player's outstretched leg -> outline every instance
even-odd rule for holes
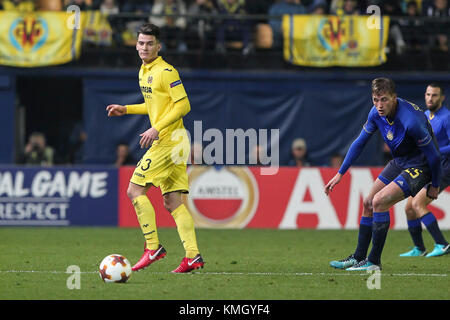
[[[435,242],[434,250],[425,256],[427,257],[434,257],[441,256],[445,254],[450,252],[450,246],[443,235],[439,227],[436,219],[432,212],[428,212],[428,213],[421,217],[421,221],[422,221],[433,238]]]
[[[408,230],[410,234],[414,244],[414,248],[411,250],[406,252],[399,255],[401,257],[415,257],[426,256],[427,252],[425,248],[422,236],[422,228],[421,224],[420,219],[415,219],[413,220],[407,220],[408,228]]]
[[[389,227],[390,221],[389,212],[373,212],[372,239],[372,249],[368,258],[358,262],[358,263],[351,267],[346,269],[348,271],[372,271],[381,270],[381,263],[380,259]]]
[[[130,183],[128,190],[128,195],[134,207],[138,220],[140,226],[145,239],[144,252],[138,262],[132,267],[132,271],[138,271],[144,269],[154,262],[165,257],[167,251],[160,245],[157,230],[156,224],[155,211],[151,203],[146,194],[147,188]]]
[[[396,203],[404,198],[404,194],[402,190],[395,182],[391,182],[387,186],[377,193],[373,199],[373,217],[372,240],[372,248],[367,260],[345,270],[353,271],[376,270],[381,270],[381,257],[390,224],[389,208],[393,206]]]
[[[174,273],[186,273],[196,269],[203,268],[204,262],[202,257],[199,252],[197,244],[195,230],[194,226],[194,222],[191,215],[185,206],[182,204],[171,213],[176,223],[178,232],[183,245],[186,252],[186,256],[182,260],[180,264],[177,268],[172,271]]]
[[[416,213],[417,216],[420,216],[420,220],[426,227],[435,242],[435,246],[432,252],[428,253],[425,257],[434,257],[441,256],[445,254],[450,252],[450,248],[449,244],[442,233],[439,227],[437,220],[433,214],[433,213],[428,210],[427,205],[431,203],[432,199],[428,198],[426,194],[426,188],[423,188],[412,200],[412,207]],[[442,186],[446,188],[446,185]]]
[[[351,267],[345,270],[352,271],[368,271],[381,270],[381,263],[380,259],[389,227],[390,223],[389,211],[385,212],[373,212],[373,225],[372,238],[373,246],[368,258],[363,260]]]
[[[370,243],[372,239],[373,217],[373,206],[372,204],[374,195],[384,188],[386,184],[380,180],[379,176],[375,181],[369,193],[363,202],[363,212],[360,221],[358,236],[358,242],[354,254],[344,259],[336,261],[331,261],[330,264],[333,267],[337,268],[346,269],[352,267],[360,262],[365,260]]]
[[[405,213],[407,217],[408,230],[412,239],[414,246],[412,250],[406,252],[399,255],[401,257],[417,257],[424,256],[427,254],[423,240],[422,233],[422,227],[421,222],[419,217],[416,213],[412,205],[413,199],[412,197],[409,197],[406,204],[405,209]]]
[[[368,249],[371,241],[372,235],[373,218],[371,215],[370,217],[366,216],[362,216],[360,220],[360,224],[358,238],[358,243],[354,255],[355,258],[358,262],[363,260],[366,258]]]
[[[190,213],[182,202],[181,192],[177,191],[172,192],[168,192],[163,195],[165,208],[170,212],[176,224],[178,233],[186,253],[179,266],[171,272],[176,273],[186,273],[196,269],[203,268],[204,262],[197,245],[196,234],[194,226],[194,221]]]
[[[342,269],[346,269],[351,267],[358,263],[366,258],[368,247],[369,247],[372,235],[372,217],[368,217],[362,216],[360,221],[360,225],[358,235],[358,243],[355,252],[349,256],[343,259],[339,260],[335,260],[330,262],[330,266],[335,268]]]

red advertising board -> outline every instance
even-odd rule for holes
[[[260,167],[230,166],[215,167],[193,166],[188,169],[190,188],[190,194],[184,198],[184,202],[191,213],[197,227],[214,228],[268,228],[291,229],[305,228],[328,229],[357,229],[362,211],[362,202],[382,168],[351,168],[328,197],[324,192],[324,185],[336,174],[337,169],[312,167],[306,168],[280,167],[276,174],[266,176]],[[127,187],[134,168],[125,166],[119,170],[119,227],[137,227],[138,225],[134,210],[126,194]],[[450,188],[446,188],[430,208],[437,218],[442,229],[450,229]],[[158,188],[150,188],[148,195],[156,211],[158,227],[175,227],[171,214],[164,208],[161,192]],[[407,229],[404,207],[407,201],[401,201],[391,209],[391,229]]]

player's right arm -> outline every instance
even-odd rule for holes
[[[126,114],[142,114],[146,115],[148,114],[148,110],[146,104],[144,103],[142,103],[140,104],[126,105]]]
[[[338,172],[327,184],[325,187],[325,193],[328,195],[330,191],[331,192],[335,185],[339,183],[343,175]]]
[[[332,191],[335,185],[339,183],[342,177],[351,165],[358,157],[362,151],[365,145],[371,136],[368,132],[363,129],[357,139],[353,142],[348,151],[340,168],[338,172],[327,184],[324,191],[328,195],[330,191]]]
[[[107,106],[106,109],[108,112],[108,116],[121,116],[127,114],[148,114],[148,111],[146,106],[145,103],[141,103],[143,104],[126,105],[126,106],[116,104],[112,104]]]
[[[367,142],[375,131],[377,130],[376,124],[372,118],[373,112],[373,108],[369,114],[367,122],[364,125],[359,136],[351,145],[338,172],[327,184],[324,191],[328,195],[331,190],[339,183],[342,177],[354,161],[358,158]]]

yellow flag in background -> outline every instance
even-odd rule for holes
[[[62,12],[33,12],[29,13],[11,12],[0,11],[0,64],[4,65],[20,67],[36,67],[60,64],[69,62],[79,57],[81,50],[83,17],[83,13],[80,13],[80,23],[78,26],[74,23],[73,14]]]
[[[386,61],[385,49],[389,30],[389,16],[384,16],[376,18],[372,16],[330,16],[308,15],[284,15],[282,23],[284,42],[284,57],[286,61],[296,65],[320,67],[339,66],[347,66],[352,67],[380,65]]]
[[[112,44],[112,37],[113,31],[108,20],[108,15],[104,14],[97,10],[98,11],[85,11],[85,22],[84,29],[83,42],[92,43],[90,44],[109,46]]]

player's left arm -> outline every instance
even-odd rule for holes
[[[441,180],[441,168],[440,153],[435,142],[435,138],[427,129],[426,125],[416,125],[411,127],[409,131],[411,135],[415,140],[417,145],[420,150],[426,157],[430,168],[432,181],[431,186],[427,192],[427,196],[433,199],[436,199],[439,191],[439,187]]]
[[[146,148],[152,145],[153,141],[157,139],[161,130],[169,126],[183,117],[190,111],[190,104],[178,73],[174,68],[167,68],[162,71],[162,83],[165,88],[174,102],[173,108],[161,119],[149,129],[140,135],[141,137],[140,144],[142,148]]]
[[[448,139],[450,140],[450,116],[450,112],[447,112],[446,116],[442,123],[443,127],[446,132],[447,138]],[[440,148],[440,151],[442,155],[450,156],[450,141],[447,144],[447,145]],[[443,107],[445,107],[444,105]]]
[[[183,117],[190,111],[191,107],[185,90],[178,73],[177,69],[171,68],[173,69],[164,69],[162,72],[162,79],[163,85],[166,89],[174,103],[174,107],[161,119],[153,125],[153,129],[154,128],[159,132],[163,129],[169,126]]]
[[[163,118],[156,123],[153,127],[154,128],[159,132],[173,123],[177,121],[183,117],[191,110],[189,101],[186,95],[185,97],[180,100],[176,101],[172,110]]]

